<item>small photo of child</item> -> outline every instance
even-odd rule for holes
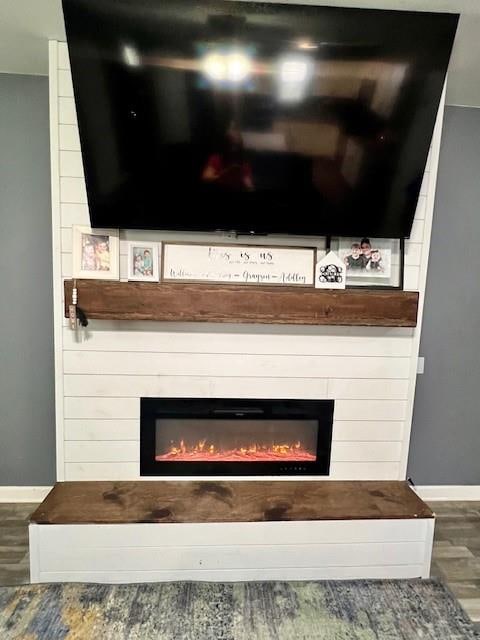
[[[95,250],[95,255],[97,267],[99,271],[110,271],[110,259],[109,240],[108,236],[100,236],[97,240]]]
[[[82,234],[82,241],[81,264],[81,269],[87,271],[96,271],[95,249],[95,245],[92,239],[92,236],[86,234]]]
[[[152,276],[153,274],[153,263],[152,254],[150,250],[146,248],[143,252],[142,261],[143,259],[143,267],[144,275],[147,276]]]
[[[372,249],[371,252],[370,258],[367,264],[366,269],[370,271],[374,271],[383,273],[385,269],[384,269],[382,257],[380,251],[377,249]]]
[[[344,261],[348,270],[360,270],[365,269],[365,258],[362,252],[360,243],[356,242],[351,245],[351,252],[344,257]]]
[[[130,242],[128,252],[129,268],[128,266],[129,280],[150,281],[159,281],[158,250],[158,245],[155,243]]]
[[[133,271],[134,275],[141,276],[145,275],[144,274],[143,258],[142,254],[138,252],[138,248],[137,250],[134,250],[134,262]]]
[[[83,225],[73,225],[72,230],[72,274],[74,278],[85,278],[109,280],[118,280],[119,276],[119,231],[114,229],[96,229]]]
[[[340,238],[338,253],[346,266],[348,278],[386,278],[391,276],[391,262],[392,256],[391,243],[396,241],[377,239],[372,241],[367,237],[357,239]]]
[[[81,262],[81,269],[85,271],[110,271],[110,265],[109,236],[107,236],[82,233],[81,238],[82,245]]]

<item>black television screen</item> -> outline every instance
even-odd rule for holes
[[[240,232],[389,237],[407,237],[410,232],[457,23],[458,15],[245,2],[170,0],[63,0],[65,20],[91,221],[97,227],[197,230],[234,230]]]

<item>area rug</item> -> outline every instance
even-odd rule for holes
[[[113,585],[89,584],[55,584],[0,588],[0,639],[5,640],[274,640],[440,640],[473,639],[479,637],[456,601],[444,586],[436,581],[361,581],[221,583],[172,583]]]

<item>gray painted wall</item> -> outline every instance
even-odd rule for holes
[[[448,107],[445,114],[431,244],[420,354],[425,357],[425,373],[418,376],[408,471],[416,484],[480,484],[480,109]]]
[[[55,449],[52,280],[48,92],[48,78],[42,77],[0,74],[0,350],[0,485],[49,485],[55,480]]]

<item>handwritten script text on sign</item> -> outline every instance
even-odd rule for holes
[[[264,284],[312,286],[314,282],[314,263],[315,253],[313,249],[230,245],[166,244],[164,246],[163,281],[226,282],[244,284]]]

